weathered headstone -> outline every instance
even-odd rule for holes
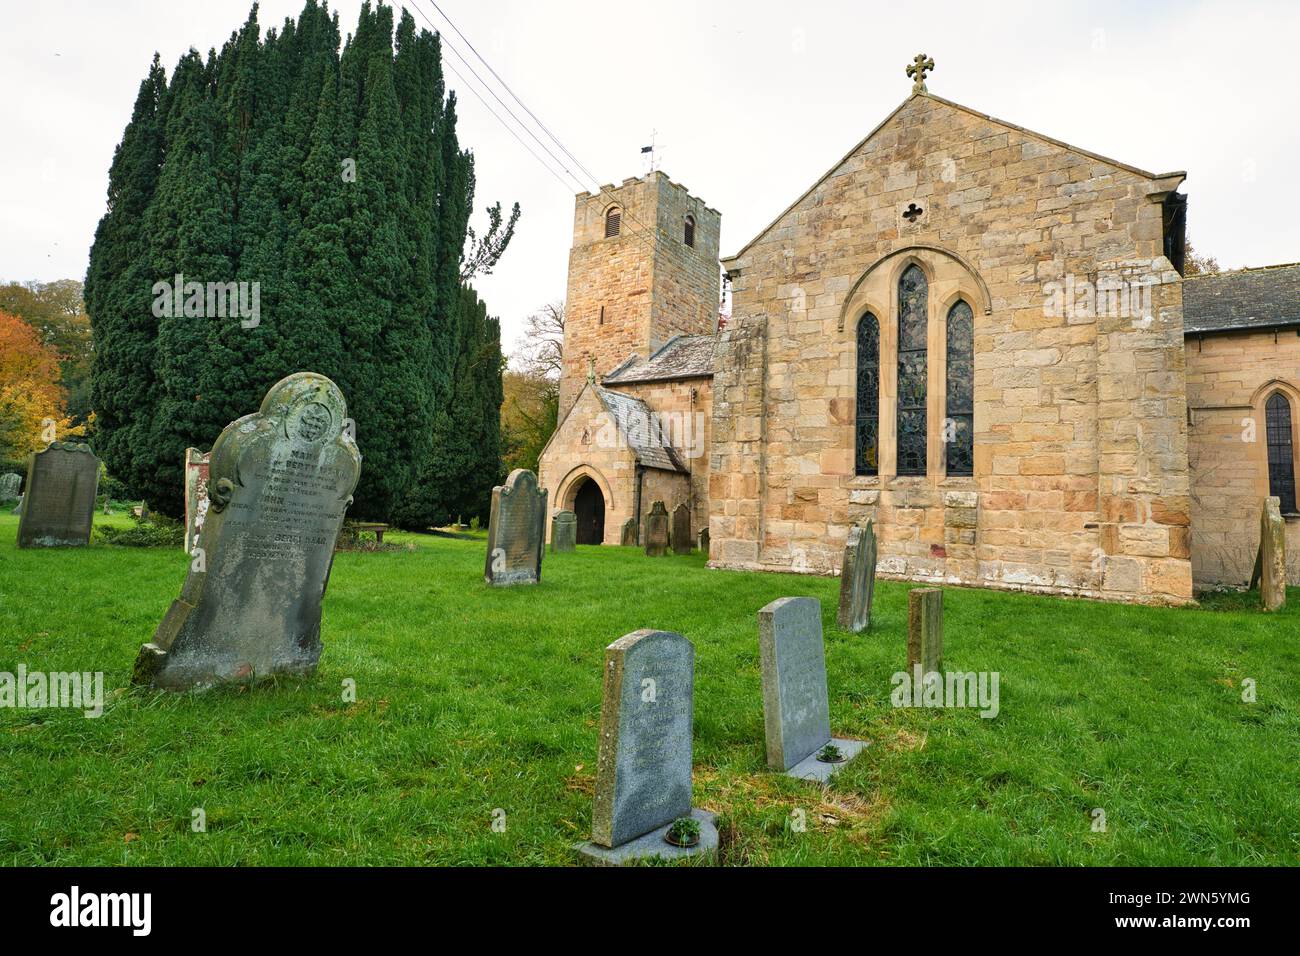
[[[638,529],[636,517],[629,517],[623,524],[621,529],[620,546],[633,547],[637,545],[637,535]]]
[[[872,524],[869,520],[865,527],[855,525],[850,531],[844,553],[841,575],[837,622],[840,628],[857,634],[870,627],[877,556],[877,544]]]
[[[504,484],[493,489],[484,577],[487,583],[496,586],[539,583],[540,579],[545,536],[548,491],[539,489],[536,474],[525,469],[515,469]]]
[[[580,846],[580,852],[594,862],[617,864],[636,857],[656,855],[668,857],[708,851],[717,846],[711,813],[692,811],[692,752],[694,645],[678,633],[644,629],[626,635],[606,648],[601,718],[591,843]],[[690,815],[701,821],[700,845],[689,849],[674,847],[662,838],[674,819]]]
[[[908,670],[912,671],[919,663],[923,675],[941,671],[943,650],[943,627],[942,590],[937,588],[914,588],[909,593]]]
[[[18,499],[22,480],[21,476],[15,473],[8,473],[0,476],[0,503],[5,503]]]
[[[184,544],[186,553],[192,553],[199,537],[209,507],[208,484],[210,465],[210,456],[192,447],[186,449],[184,482],[186,517],[185,540]]]
[[[663,500],[656,500],[653,504],[650,512],[645,519],[645,552],[647,556],[664,556],[667,552],[669,545],[669,516]]]
[[[54,442],[43,451],[29,455],[27,480],[17,538],[18,547],[84,546],[89,543],[96,502],[99,462],[88,445]]]
[[[1286,527],[1280,509],[1280,498],[1273,496],[1264,498],[1261,512],[1260,529],[1260,541],[1256,558],[1255,571],[1252,575],[1251,588],[1258,580],[1262,608],[1268,611],[1280,610],[1286,604]]]
[[[759,611],[759,637],[767,761],[770,768],[803,779],[824,780],[866,746],[865,742],[831,737],[820,600],[807,597],[786,597],[775,600]],[[820,750],[833,742],[844,758],[834,763],[819,759]]]
[[[673,511],[671,540],[674,553],[679,554],[687,554],[691,553],[693,542],[691,530],[691,508],[684,502],[678,505]]]
[[[259,410],[225,427],[210,452],[209,511],[179,599],[173,602],[150,643],[143,646],[135,665],[134,682],[177,691],[227,682],[247,682],[278,674],[303,675],[313,672],[321,654],[321,603],[331,568],[335,544],[360,473],[361,457],[349,430],[345,429],[346,405],[339,388],[323,375],[304,371],[284,378],[269,390]]]
[[[558,552],[574,552],[576,548],[576,536],[577,522],[576,515],[573,511],[559,510],[554,513],[552,521],[551,549],[553,553]]]
[[[703,552],[706,557],[710,555],[710,531],[706,525],[699,533],[698,539],[699,543],[699,549]]]
[[[12,514],[21,515],[22,511],[24,495],[20,495],[17,503],[13,509]]]

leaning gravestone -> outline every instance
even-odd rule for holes
[[[691,518],[691,511],[688,505],[683,502],[675,508],[672,517],[672,529],[671,538],[673,551],[677,554],[690,554],[692,549]]]
[[[942,590],[937,588],[914,588],[909,593],[908,670],[912,671],[919,665],[921,677],[941,670],[943,650]]]
[[[629,546],[634,547],[637,543],[637,519],[633,517],[629,517],[623,524],[621,530],[620,545],[627,547]]]
[[[211,457],[195,448],[187,448],[185,455],[185,466],[184,483],[186,516],[185,539],[184,545],[186,553],[191,553],[198,541],[209,506],[208,483]]]
[[[772,602],[759,611],[759,635],[767,761],[769,767],[797,778],[823,781],[866,746],[866,742],[831,737],[820,600],[807,597],[784,597]],[[831,763],[818,756],[828,744],[834,744],[843,758]]]
[[[15,473],[0,475],[0,503],[5,503],[18,499],[22,480],[21,476]]]
[[[869,628],[873,600],[877,553],[877,546],[872,524],[869,520],[865,527],[855,526],[851,528],[844,552],[841,574],[839,604],[837,614],[837,625],[844,630],[857,633]]]
[[[314,671],[320,656],[321,603],[330,572],[335,544],[360,473],[361,457],[349,430],[345,430],[346,404],[338,387],[323,375],[304,371],[284,378],[270,389],[257,413],[238,419],[223,430],[210,452],[209,512],[179,599],[173,602],[150,643],[141,648],[132,681],[170,690],[198,688],[226,682],[247,682],[279,674],[306,675]]]
[[[591,842],[578,847],[586,861],[614,866],[640,857],[657,856],[669,858],[713,852],[718,843],[713,813],[692,809],[692,752],[694,645],[678,633],[643,629],[623,637],[606,648],[601,719]],[[675,819],[689,815],[700,822],[700,841],[695,847],[678,847],[665,841],[665,833]]]
[[[656,500],[645,520],[646,531],[645,552],[647,556],[664,556],[667,552],[669,545],[669,516],[663,500]]]
[[[552,521],[551,549],[553,553],[560,552],[574,552],[576,548],[576,514],[572,511],[560,510],[555,512]]]
[[[27,480],[17,538],[18,547],[86,546],[89,542],[95,508],[100,463],[88,445],[54,442],[42,452],[29,455]]]
[[[1285,524],[1280,511],[1280,498],[1271,496],[1265,498],[1262,506],[1260,526],[1260,541],[1250,587],[1259,584],[1262,608],[1267,611],[1279,610],[1286,605],[1286,583]]]
[[[484,577],[488,584],[498,586],[539,583],[544,546],[548,491],[539,489],[536,475],[526,469],[515,469],[509,476],[505,485],[493,488]]]

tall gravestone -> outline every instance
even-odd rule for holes
[[[1259,584],[1261,604],[1265,611],[1280,610],[1286,604],[1286,528],[1280,509],[1280,499],[1274,495],[1264,499],[1261,511],[1260,528],[1260,541],[1250,587]]]
[[[909,594],[908,670],[912,671],[919,664],[921,676],[940,671],[942,667],[943,643],[943,619],[942,590],[937,588],[913,588]]]
[[[8,473],[0,476],[0,504],[10,502],[18,499],[22,480],[21,476],[15,473]]]
[[[629,517],[623,524],[621,529],[620,546],[633,547],[637,545],[637,519],[633,517]]]
[[[135,665],[134,682],[172,690],[198,688],[226,682],[247,682],[279,674],[302,675],[313,673],[321,652],[321,604],[331,568],[335,543],[360,474],[361,456],[345,425],[347,407],[338,386],[323,375],[303,371],[284,378],[270,389],[257,413],[238,419],[223,430],[210,452],[209,511],[179,599],[173,602],[150,643],[143,646]]]
[[[829,721],[829,709],[820,601],[810,597],[786,597],[775,600],[759,611],[759,636],[767,762],[770,768],[801,779],[824,780],[867,745],[864,741],[832,738]],[[819,757],[828,744],[835,744],[841,758],[833,763]]]
[[[650,512],[645,519],[645,552],[647,556],[665,556],[669,546],[669,516],[663,500],[656,500],[653,504]]]
[[[691,553],[693,541],[691,530],[691,508],[684,502],[678,505],[673,511],[671,540],[674,553],[679,554],[687,554]]]
[[[837,624],[843,630],[858,633],[869,628],[873,601],[877,554],[877,544],[872,524],[869,520],[865,527],[855,525],[851,528],[844,552],[841,574]]]
[[[210,465],[209,455],[194,448],[187,448],[185,455],[184,483],[186,515],[185,542],[185,551],[190,554],[197,543],[209,507],[208,484]]]
[[[536,474],[525,469],[515,469],[509,476],[505,485],[493,488],[485,567],[485,580],[494,587],[538,583],[540,579],[545,536],[548,491],[539,489]]]
[[[699,543],[699,548],[707,558],[710,554],[710,531],[706,525],[699,533],[698,539]]]
[[[41,452],[29,455],[27,477],[17,538],[18,548],[42,547],[85,546],[90,542],[100,463],[88,445],[54,442]]]
[[[575,552],[576,548],[576,531],[577,525],[576,514],[572,511],[560,510],[555,512],[552,521],[551,549],[553,553]]]
[[[694,646],[678,633],[644,629],[626,635],[606,648],[601,718],[591,842],[578,848],[590,862],[617,864],[648,855],[670,857],[712,851],[718,842],[712,814],[692,810],[692,754]],[[691,815],[701,823],[700,844],[690,850],[667,843],[663,835],[675,819]]]

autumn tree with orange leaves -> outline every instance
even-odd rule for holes
[[[59,384],[61,371],[59,354],[44,344],[35,329],[20,318],[0,311],[0,470],[21,469],[28,454],[43,448],[53,439],[63,439],[84,433],[84,427],[73,428],[67,413],[65,391]]]

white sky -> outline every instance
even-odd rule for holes
[[[1189,230],[1199,252],[1215,254],[1224,268],[1300,261],[1300,197],[1293,180],[1300,149],[1300,83],[1293,76],[1300,42],[1300,4],[1252,2],[930,3],[761,0],[631,3],[614,0],[436,0],[484,57],[601,183],[617,183],[647,169],[639,150],[657,129],[662,170],[722,213],[722,254],[736,252],[905,98],[911,87],[903,68],[921,50],[938,62],[927,85],[937,95],[1154,172],[1188,170]],[[218,47],[248,14],[245,0],[0,0],[0,281],[83,277],[94,228],[104,209],[108,165],[155,49],[169,72],[185,49]],[[498,199],[524,207],[518,233],[495,275],[476,282],[491,311],[503,319],[503,345],[512,347],[526,313],[564,294],[574,194],[543,169],[450,71],[460,98],[460,140],[477,154],[478,208]],[[262,0],[259,19],[264,29],[301,10],[300,0]],[[412,0],[417,24],[445,26],[430,0]],[[354,30],[360,0],[335,1],[344,34]],[[464,42],[448,28],[449,40],[487,76]],[[468,77],[464,63],[448,52],[445,61]]]

